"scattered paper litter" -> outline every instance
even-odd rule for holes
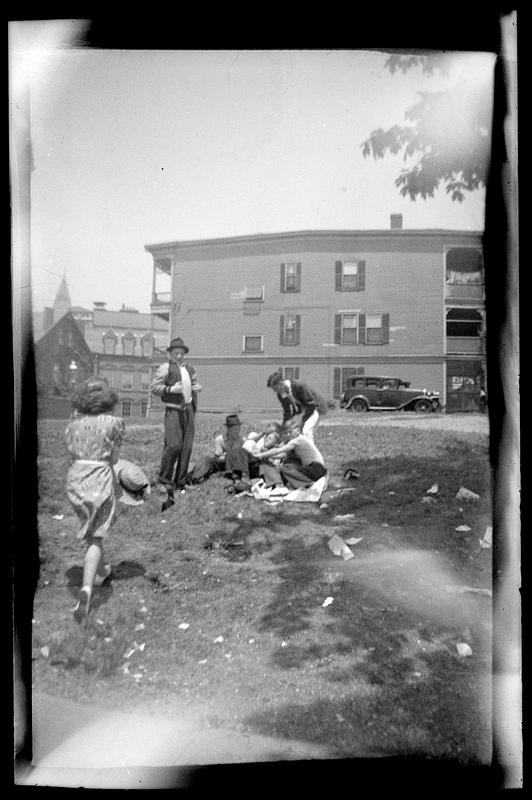
[[[122,656],[126,659],[128,659],[132,656],[135,651],[135,647],[131,649]]]
[[[460,532],[466,532],[471,531],[471,528],[469,526],[465,525],[461,525],[457,527],[456,526],[455,531]]]
[[[287,646],[287,642],[286,641],[282,641],[281,643],[281,647],[283,647],[283,648]]]
[[[50,657],[49,656],[49,647],[47,646],[42,646],[40,650],[41,654],[46,658]]]
[[[61,520],[65,517],[64,516],[63,514],[56,514],[58,515],[53,515],[52,519]]]
[[[395,491],[389,491],[388,494],[391,495],[395,495]]]
[[[134,629],[136,631],[144,630],[145,628],[145,624],[141,622],[142,623],[137,624]]]
[[[485,532],[484,536],[482,541],[484,542],[484,547],[491,547],[492,543],[492,526],[487,526]]]
[[[346,538],[345,543],[348,545],[355,545],[362,541],[364,537],[355,538],[357,537],[351,537],[347,539]]]
[[[334,599],[334,598],[329,596],[329,597],[326,598],[322,604],[322,607],[326,607],[332,604]]]
[[[187,630],[190,626],[190,624],[188,623],[180,623],[178,627],[180,628],[178,629]]]
[[[241,510],[237,515],[237,519],[242,519],[243,517],[243,513]]]
[[[457,651],[460,657],[463,657],[472,656],[472,650],[468,644],[464,643],[457,643],[456,645]]]
[[[346,513],[348,514],[336,515],[332,518],[335,519],[345,519],[354,518],[356,514],[352,513]]]
[[[425,504],[430,503],[434,503],[435,501],[433,497],[431,496],[425,496],[423,497],[422,497],[420,502]]]
[[[354,555],[350,549],[341,537],[335,534],[328,542],[329,549],[336,555],[341,555],[344,560],[347,560],[354,557]]]
[[[438,484],[434,484],[427,490],[426,494],[437,494],[439,490],[439,486]]]
[[[216,637],[213,641],[216,643],[220,643],[224,641],[224,637],[220,635],[221,636]]]
[[[479,495],[464,487],[461,487],[457,493],[455,497],[460,500],[464,500],[470,502],[475,502],[481,499]]]
[[[345,719],[341,714],[337,713],[335,715],[338,721],[339,722],[341,723],[345,721]]]

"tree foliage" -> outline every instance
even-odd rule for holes
[[[443,185],[453,201],[463,202],[466,192],[485,186],[489,164],[491,117],[491,96],[489,92],[489,81],[479,85],[478,76],[473,69],[472,74],[462,79],[458,85],[444,91],[420,92],[420,100],[404,113],[406,124],[393,126],[387,130],[377,129],[361,145],[363,156],[381,159],[387,154],[403,154],[403,160],[408,163],[394,182],[402,196],[408,196],[412,199],[433,197],[438,186]],[[391,55],[384,64],[392,74],[400,69],[403,73],[418,66],[425,75],[432,75],[436,70],[445,75],[449,73],[450,62],[449,55],[444,53],[431,55]]]

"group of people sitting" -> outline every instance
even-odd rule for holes
[[[249,488],[247,482],[261,477],[266,487],[282,485],[292,489],[307,486],[325,475],[327,471],[322,454],[316,446],[312,436],[303,433],[301,421],[296,417],[290,418],[282,424],[275,422],[270,423],[262,433],[252,432],[242,434],[242,424],[237,414],[229,414],[225,421],[225,432],[215,437],[213,454],[202,457],[187,476],[187,483],[192,484],[199,484],[215,473],[222,473],[235,481],[237,491]]]

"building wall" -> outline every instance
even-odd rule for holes
[[[293,234],[152,246],[153,257],[170,256],[172,260],[172,297],[171,338],[181,335],[190,348],[189,360],[196,366],[202,387],[201,408],[275,408],[276,399],[265,384],[269,374],[281,366],[299,367],[300,378],[309,382],[328,400],[334,399],[334,367],[360,367],[368,374],[397,376],[410,381],[415,386],[445,393],[445,281],[444,252],[450,245],[479,244],[479,235],[466,232],[430,232],[386,231]],[[335,316],[343,311],[364,314],[389,314],[389,340],[384,344],[335,344]],[[335,290],[335,261],[365,260],[365,288],[361,291],[343,292]],[[280,341],[280,318],[292,311],[300,316],[300,337],[298,345],[283,345]],[[281,263],[301,262],[301,292],[281,292]],[[246,288],[264,286],[264,299],[257,314],[245,314],[243,298]],[[263,353],[251,355],[242,351],[244,335],[263,335]]]

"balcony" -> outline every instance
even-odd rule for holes
[[[171,292],[160,292],[158,293],[153,293],[150,308],[151,312],[168,321],[171,309],[171,301],[172,297]]]
[[[484,284],[473,282],[469,283],[465,282],[446,282],[445,299],[454,302],[458,301],[471,302],[483,302],[484,298]]]
[[[483,355],[485,350],[483,337],[460,337],[446,336],[446,348],[447,354],[474,355]]]

